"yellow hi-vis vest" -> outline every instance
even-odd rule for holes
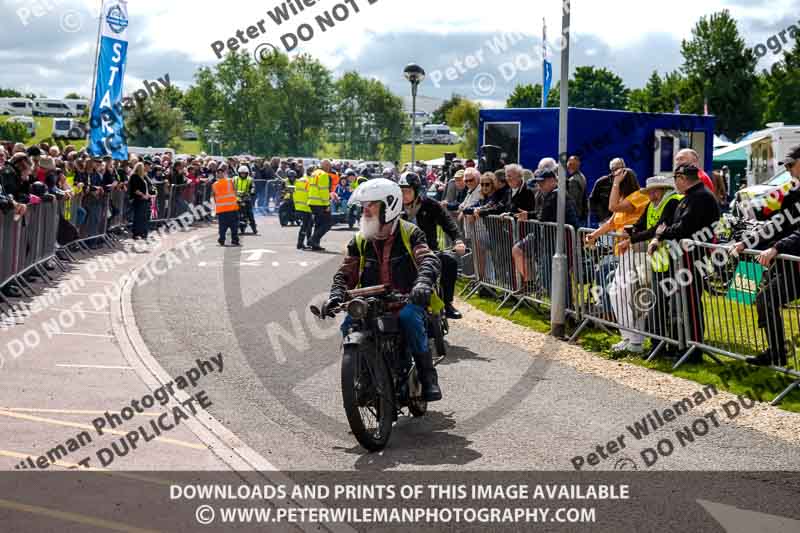
[[[311,209],[309,205],[309,181],[307,177],[303,177],[296,180],[294,186],[293,199],[295,211],[299,212],[310,213]]]
[[[321,206],[326,207],[330,206],[330,196],[331,180],[330,175],[322,170],[316,170],[309,179],[308,200],[308,204],[311,206]]]
[[[650,229],[654,228],[660,219],[667,204],[674,199],[680,202],[684,196],[673,191],[663,197],[657,208],[651,201],[647,209],[646,229]],[[660,273],[666,272],[669,268],[670,259],[668,246],[663,242],[654,253],[651,258],[651,267],[653,272]]]
[[[416,262],[410,241],[410,235],[416,227],[413,223],[399,218],[399,226],[401,239],[415,267],[416,267]],[[359,278],[358,288],[361,286],[360,278],[365,266],[366,260],[365,250],[367,241],[360,232],[355,235],[356,245],[360,255]],[[435,315],[439,314],[444,308],[445,305],[434,289],[431,299],[428,311]]]
[[[235,184],[237,193],[240,197],[245,196],[249,196],[251,193],[253,185],[253,181],[252,177],[242,178],[238,176],[235,179]]]
[[[215,205],[215,213],[217,214],[239,210],[235,189],[231,179],[224,178],[214,183],[212,187]]]

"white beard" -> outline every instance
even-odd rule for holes
[[[374,240],[378,235],[380,231],[381,227],[380,222],[377,217],[368,218],[362,215],[359,226],[361,235],[368,240]]]

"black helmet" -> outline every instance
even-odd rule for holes
[[[297,175],[295,171],[290,169],[286,173],[288,179],[295,179]]]
[[[422,193],[422,181],[419,175],[415,173],[411,172],[407,172],[401,175],[398,183],[401,188],[410,188],[414,190],[417,196],[420,196]]]

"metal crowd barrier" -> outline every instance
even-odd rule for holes
[[[57,200],[28,206],[25,214],[17,217],[12,211],[0,213],[0,248],[3,252],[0,256],[0,287],[15,281],[23,292],[32,294],[32,289],[23,276],[33,269],[46,279],[51,279],[42,264],[52,261],[63,270],[65,269],[56,256],[56,241],[58,228],[59,214],[62,207]],[[9,304],[3,297],[2,301]]]
[[[512,310],[512,314],[522,305],[531,303],[549,308],[551,303],[550,295],[552,287],[552,260],[556,252],[557,230],[557,223],[533,221],[517,221],[517,237],[514,249],[520,265],[520,299]],[[565,229],[566,241],[565,250],[568,262],[566,310],[573,316],[579,316],[583,298],[580,289],[581,281],[577,274],[575,266],[577,262],[575,228],[567,225]]]
[[[784,351],[786,363],[793,362],[794,369],[798,368],[797,346],[800,341],[800,308],[791,304],[800,298],[800,257],[781,255],[766,269],[756,262],[760,251],[747,250],[740,254],[732,253],[729,247],[688,240],[681,243],[691,269],[677,279],[683,279],[684,300],[687,304],[684,328],[689,350],[678,364],[698,349],[709,355],[720,355],[742,361],[751,356],[770,350],[773,354],[772,369],[797,379],[775,398],[772,403],[777,404],[794,388],[800,385],[800,372],[788,368],[778,357],[778,353]],[[691,273],[692,283],[688,282]]]
[[[624,251],[617,249],[617,244],[624,235],[620,233],[610,234],[610,238],[591,246],[583,245],[587,236],[592,230],[583,228],[578,231],[579,243],[577,247],[579,285],[578,296],[582,299],[581,312],[582,322],[570,340],[576,339],[588,325],[593,323],[622,330],[639,345],[648,337],[658,344],[647,360],[652,360],[668,345],[673,345],[683,351],[686,347],[685,327],[686,319],[684,294],[680,286],[672,281],[683,265],[680,257],[671,258],[667,252],[658,256],[656,261],[646,255],[646,243],[636,243]]]
[[[672,368],[677,368],[699,349],[718,362],[724,356],[742,361],[771,349],[773,357],[772,369],[790,376],[794,381],[772,401],[776,405],[794,388],[800,386],[797,348],[800,343],[800,306],[791,304],[800,298],[800,257],[779,256],[769,269],[764,269],[755,261],[759,252],[749,250],[737,256],[728,247],[696,241],[665,244],[660,253],[648,257],[644,243],[617,248],[623,234],[612,234],[590,246],[583,244],[591,229],[583,228],[577,232],[567,225],[568,282],[567,312],[583,320],[569,341],[574,341],[590,324],[619,329],[633,342],[640,343],[649,338],[656,346],[647,359],[652,361],[669,344],[684,353]],[[465,237],[473,249],[474,278],[463,291],[468,298],[484,287],[494,290],[502,300],[498,309],[513,297],[518,300],[512,312],[522,304],[532,303],[549,306],[552,283],[551,261],[555,252],[556,224],[534,221],[516,222],[507,217],[487,217],[476,220],[465,217]],[[785,353],[786,364],[777,357],[782,349]]]
[[[123,189],[116,189],[111,192],[110,197],[110,204],[112,213],[108,225],[109,231],[119,231],[126,230],[130,222],[131,212],[129,199],[127,190]]]
[[[518,283],[516,270],[512,258],[512,249],[516,241],[517,232],[515,218],[504,216],[496,216],[492,215],[474,220],[470,217],[465,223],[465,231],[473,249],[473,264],[475,275],[475,282],[466,298],[469,298],[481,288],[486,288],[503,295],[503,299],[497,309],[501,308],[518,292]]]

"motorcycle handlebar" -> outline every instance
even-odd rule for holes
[[[390,285],[379,285],[375,286],[367,287],[351,290],[346,292],[346,302],[358,298],[366,298],[380,296],[390,296],[398,301],[402,301],[405,296],[394,292]],[[342,304],[333,308],[327,309],[325,315],[319,307],[312,305],[309,308],[313,315],[320,319],[324,320],[327,316],[331,317],[343,310],[346,309],[346,305]]]

